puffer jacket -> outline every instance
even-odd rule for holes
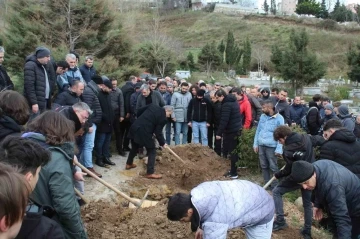
[[[109,93],[101,91],[98,95],[98,97],[102,111],[102,119],[100,123],[99,123],[96,131],[100,133],[111,133],[113,128],[113,123],[115,115],[111,105],[111,96]]]
[[[292,123],[296,123],[297,125],[301,125],[301,118],[307,114],[306,109],[302,106],[304,105],[298,104],[299,105],[294,104],[290,106],[290,118]]]
[[[242,127],[242,117],[240,113],[239,106],[234,95],[230,94],[226,96],[225,96],[222,102],[221,107],[221,116],[219,125],[218,129],[216,133],[217,136],[221,136],[224,134],[237,133]]]
[[[83,78],[84,79],[86,83],[90,82],[92,77],[96,74],[96,70],[94,66],[90,67],[91,68],[87,67],[84,63],[84,65],[82,65],[79,69]]]
[[[187,122],[187,111],[189,103],[192,98],[191,93],[189,92],[185,92],[187,93],[183,94],[180,92],[175,92],[172,96],[171,102],[171,106],[175,107],[174,108],[174,112],[176,120],[176,122]]]
[[[23,129],[23,127],[17,124],[16,121],[9,117],[4,115],[3,114],[0,118],[0,142],[3,141],[4,138],[10,135],[16,136],[17,135],[21,136],[21,132]]]
[[[129,113],[130,115],[131,111],[131,102],[130,100],[131,96],[135,91],[134,86],[131,81],[127,81],[124,86],[122,86],[121,90],[123,94],[124,100],[124,105],[125,115]]]
[[[47,145],[45,137],[41,134],[28,132],[30,133],[24,133],[22,137],[28,138],[37,142],[51,152],[51,160],[41,169],[38,182],[34,190],[31,195],[31,199],[39,205],[50,205],[56,212],[56,219],[61,225],[66,238],[78,239],[87,237],[81,217],[80,208],[75,195],[73,179],[73,169],[74,143],[66,143],[60,146],[53,146]]]
[[[320,159],[328,159],[336,162],[342,165],[358,176],[360,179],[360,142],[356,141],[355,135],[350,131],[344,128],[343,129],[339,129],[334,132],[329,138],[320,148]]]
[[[201,227],[204,231],[204,238],[209,239],[225,239],[227,235],[227,231],[232,228],[239,227],[247,227],[265,224],[271,221],[274,216],[274,202],[271,196],[261,187],[251,182],[243,180],[235,180],[231,181],[214,181],[202,183],[193,189],[191,191],[191,200],[193,205],[199,214]]]
[[[1,64],[0,66],[0,91],[5,90],[14,90],[14,85],[10,78],[5,69]]]
[[[40,111],[45,111],[47,104],[45,92],[46,88],[46,83],[45,72],[43,66],[37,60],[35,55],[31,55],[26,58],[26,62],[24,68],[24,95],[27,100],[31,109],[32,105],[38,104]],[[49,99],[50,99],[55,87],[54,88],[56,79],[53,76],[49,67],[53,67],[49,64],[44,66],[47,72],[49,85],[50,89],[49,95]]]
[[[71,106],[81,101],[80,97],[74,92],[71,91],[71,90],[67,90],[57,95],[52,106],[53,109],[58,107],[61,106]]]
[[[273,133],[278,126],[283,125],[285,124],[284,119],[281,114],[277,113],[275,115],[271,116],[267,116],[266,114],[262,114],[258,126],[256,130],[253,147],[263,146],[272,147],[276,148],[275,153],[283,154],[282,153],[282,145],[278,143],[278,142],[274,140]]]
[[[125,117],[124,104],[124,100],[122,91],[120,89],[116,87],[115,91],[114,89],[113,89],[110,94],[111,96],[111,102],[112,108],[114,112],[115,116]]]
[[[81,100],[87,104],[93,112],[93,113],[87,122],[87,124],[92,125],[92,123],[94,123],[98,125],[101,121],[102,117],[102,111],[97,95],[96,91],[93,91],[90,87],[86,86],[84,89],[84,91],[80,98]]]
[[[352,228],[351,223],[351,217],[360,218],[360,179],[344,167],[337,163],[329,160],[319,160],[313,163],[316,175],[316,186],[314,190],[314,207],[321,208],[327,208],[331,215],[335,223],[337,231],[337,238],[352,238],[351,233]]]

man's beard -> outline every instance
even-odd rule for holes
[[[181,91],[182,95],[183,94],[187,93],[187,91]]]

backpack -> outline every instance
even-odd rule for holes
[[[308,131],[308,127],[307,118],[308,114],[310,111],[311,110],[314,108],[318,110],[318,108],[314,106],[312,107],[308,110],[308,111],[301,119],[301,124],[300,122],[301,128],[303,128],[307,133]]]

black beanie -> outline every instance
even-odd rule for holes
[[[95,82],[93,83],[99,84],[103,84],[103,80],[101,76],[97,75],[94,75],[94,77],[93,75],[91,79],[93,79],[91,80]]]
[[[35,52],[36,58],[41,58],[45,57],[50,56],[50,50],[48,48],[42,47],[37,47]]]
[[[198,89],[200,90],[197,90],[197,96],[204,97],[205,93],[206,92],[202,89]]]
[[[297,161],[292,164],[291,176],[292,180],[296,182],[297,183],[302,183],[306,181],[312,177],[314,173],[314,167],[311,163],[304,161]]]

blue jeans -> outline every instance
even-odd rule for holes
[[[198,142],[199,144],[199,132],[200,130],[201,138],[201,142],[203,146],[208,146],[207,130],[206,121],[204,122],[200,122],[192,121],[192,125],[193,143],[197,144]]]
[[[92,127],[93,128],[93,132],[91,133],[87,133],[82,136],[82,140],[81,147],[79,145],[79,150],[81,153],[80,158],[79,156],[80,163],[84,165],[87,168],[93,168],[92,157],[92,153],[94,146],[95,137],[96,133],[96,128],[97,128],[96,124],[93,124]]]
[[[166,142],[169,146],[171,143],[171,126],[176,124],[174,123],[173,122],[168,120],[168,122],[167,122],[165,127],[166,127],[165,129],[166,133]]]
[[[186,144],[187,142],[188,127],[188,123],[186,122],[175,122],[175,145],[179,145],[180,143],[180,134],[182,131],[183,136],[182,140],[182,144]]]
[[[259,146],[258,149],[259,158],[260,162],[260,166],[261,168],[264,181],[264,183],[267,183],[270,179],[274,173],[278,172],[277,158],[275,155],[275,147]],[[271,185],[271,187],[275,187],[277,183],[275,179],[274,181]],[[271,170],[271,175],[270,173]]]
[[[96,136],[95,147],[96,156],[99,158],[105,157],[109,158],[110,156],[110,147],[111,137],[111,133],[100,133],[98,132]]]

